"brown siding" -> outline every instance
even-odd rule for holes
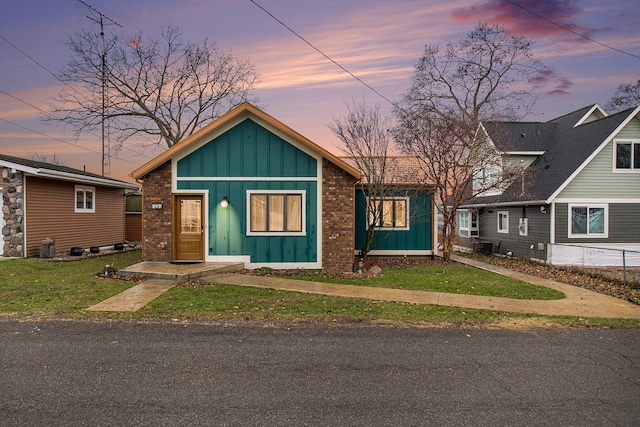
[[[26,198],[25,226],[27,237],[27,256],[39,256],[41,240],[50,237],[56,237],[56,251],[61,252],[67,251],[72,247],[105,246],[124,241],[124,190],[119,188],[100,187],[91,185],[95,190],[95,213],[75,213],[75,183],[34,177],[26,177]]]
[[[161,261],[168,262],[172,261],[172,204],[171,181],[171,161],[166,162],[143,177],[143,201],[142,205],[143,217],[143,261]],[[162,203],[163,208],[159,210],[152,210],[152,203]]]
[[[323,211],[322,220],[323,224],[322,243],[322,264],[324,269],[331,271],[344,272],[351,271],[354,260],[355,228],[355,188],[354,184],[355,178],[324,158],[322,164],[323,170],[322,207]]]
[[[142,239],[142,213],[126,213],[125,218],[125,240],[132,242],[140,242]]]

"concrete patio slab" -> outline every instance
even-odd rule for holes
[[[244,263],[222,263],[218,262],[210,263],[180,263],[158,262],[140,262],[140,263],[127,267],[118,271],[118,274],[125,277],[139,276],[143,276],[147,278],[158,279],[183,281],[196,279],[203,276],[218,273],[224,273],[242,270],[244,267]]]

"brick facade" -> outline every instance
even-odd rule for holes
[[[172,245],[172,220],[171,161],[168,161],[143,177],[143,261],[158,261],[169,262],[173,260]],[[153,209],[152,204],[162,204],[162,209]]]
[[[322,246],[323,250],[322,259],[323,269],[335,272],[350,272],[354,261],[355,223],[355,194],[354,177],[328,160],[323,159],[322,168],[322,178],[323,183],[322,206],[323,211],[322,218]]]

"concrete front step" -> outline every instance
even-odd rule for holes
[[[227,273],[237,271],[244,269],[244,263],[222,263],[218,262],[210,263],[180,263],[158,262],[142,262],[137,264],[118,270],[118,274],[125,277],[142,276],[146,278],[170,280],[182,281],[187,280],[193,280],[203,276],[218,273]]]

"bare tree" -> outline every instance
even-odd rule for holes
[[[357,104],[352,100],[352,104],[345,103],[348,111],[346,117],[335,119],[328,126],[344,145],[340,149],[347,156],[347,160],[362,172],[364,178],[360,181],[359,186],[365,196],[367,206],[366,210],[367,232],[365,241],[360,250],[360,254],[365,261],[379,230],[383,219],[383,201],[396,194],[394,181],[399,175],[396,162],[391,161],[389,153],[392,145],[391,124],[390,119],[382,114],[378,106],[370,107],[364,104]]]
[[[47,154],[40,154],[36,152],[29,154],[29,158],[34,161],[42,162],[61,166],[65,166],[65,162],[55,153],[52,154],[50,158]]]
[[[505,190],[515,179],[522,179],[523,170],[520,164],[506,161],[496,146],[499,135],[488,120],[515,119],[528,111],[535,101],[524,83],[539,70],[540,62],[531,54],[529,41],[525,37],[511,35],[505,27],[480,24],[468,35],[458,42],[448,42],[444,48],[437,45],[426,45],[424,55],[417,64],[411,87],[404,94],[401,104],[393,107],[398,123],[394,133],[401,151],[418,157],[426,179],[434,185],[438,209],[444,220],[442,231],[442,257],[448,261],[452,252],[456,226],[456,210],[466,202],[475,197]]]
[[[71,36],[67,41],[72,57],[60,73],[60,78],[66,83],[53,102],[52,115],[43,116],[44,121],[72,125],[76,134],[101,128],[103,119],[108,121],[110,132],[116,134],[116,148],[129,138],[138,135],[152,136],[153,143],[164,143],[169,148],[230,108],[250,99],[251,93],[258,76],[249,60],[235,57],[229,52],[219,50],[214,43],[206,39],[197,43],[183,42],[179,28],[170,26],[160,30],[160,39],[144,39],[141,32],[129,40],[117,35],[100,35],[85,30]]]
[[[621,84],[617,87],[616,91],[605,107],[618,111],[637,106],[640,104],[640,78],[635,84],[631,83]]]

